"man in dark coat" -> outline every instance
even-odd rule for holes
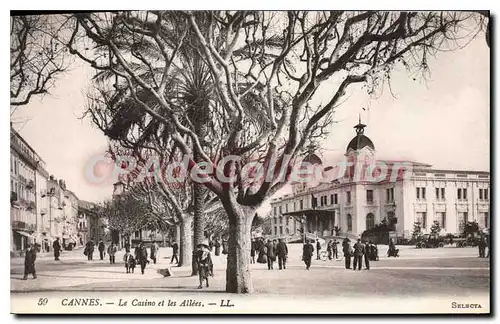
[[[37,277],[36,275],[35,264],[37,253],[37,249],[36,245],[29,244],[25,252],[24,274],[23,280],[27,280],[28,274],[32,273],[34,279],[38,278]]]
[[[484,258],[485,257],[486,245],[487,247],[486,241],[484,237],[480,237],[479,239],[478,246],[479,252],[479,256],[480,258]]]
[[[316,241],[316,248],[317,256],[317,260],[320,260],[320,256],[321,244],[318,238]]]
[[[309,270],[311,265],[311,261],[314,251],[314,247],[312,243],[315,241],[313,240],[310,241],[312,242],[307,242],[303,247],[303,261],[304,261],[306,265],[306,269]]]
[[[364,258],[365,264],[365,268],[366,270],[370,270],[370,260],[372,253],[372,249],[371,240],[370,242],[366,242],[365,247],[364,245],[365,251]]]
[[[286,269],[286,262],[288,253],[288,249],[286,244],[284,241],[284,239],[280,238],[276,248],[276,252],[278,259],[279,270]]]
[[[221,243],[218,237],[215,241],[214,245],[215,247],[215,256],[220,256],[221,252]]]
[[[131,248],[130,244],[128,241],[126,242],[124,248],[125,246],[125,252],[130,252],[130,248]]]
[[[156,264],[157,260],[157,255],[159,248],[158,244],[155,242],[154,241],[151,245],[150,250],[150,258],[152,259],[154,264]]]
[[[93,240],[91,238],[91,240],[87,242],[85,250],[89,261],[92,261],[93,259],[94,248],[95,244]]]
[[[143,242],[142,241],[136,250],[136,261],[137,259],[141,267],[141,274],[144,274],[145,268],[148,261],[147,259],[148,257],[147,249]]]
[[[358,238],[357,243],[354,244],[354,255],[353,266],[353,270],[357,270],[356,269],[357,266],[360,271],[362,267],[362,260],[364,253],[364,247],[362,243],[361,244],[361,239],[359,239]]]
[[[100,258],[100,260],[103,260],[104,257],[105,245],[102,240],[102,238],[99,242],[98,247]]]
[[[273,268],[273,264],[276,258],[276,250],[274,245],[272,241],[270,240],[269,239],[266,245],[267,254],[267,258],[268,270],[272,270]]]
[[[61,246],[59,240],[59,238],[55,238],[57,239],[53,242],[53,245],[54,257],[56,261],[61,259],[59,259],[59,258],[61,250]]]
[[[343,253],[345,260],[345,268],[347,269],[351,269],[351,253],[350,241],[347,237],[343,240],[342,245]]]
[[[255,263],[255,254],[257,249],[256,245],[256,241],[255,238],[252,238],[251,243],[250,255],[251,259],[250,260],[252,264]]]
[[[334,239],[333,243],[332,244],[332,253],[334,258],[337,259],[338,259],[338,245],[337,247],[338,242]]]
[[[179,248],[177,242],[174,242],[172,246],[172,256],[170,264],[171,262],[172,264],[175,258],[177,264],[179,263],[178,254],[178,250]]]

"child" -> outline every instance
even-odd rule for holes
[[[123,260],[125,263],[126,273],[134,273],[136,262],[134,258],[130,252],[129,251],[124,255]]]
[[[211,255],[208,242],[204,242],[197,246],[196,257],[196,261],[198,268],[199,280],[200,286],[199,284],[198,289],[202,289],[202,284],[205,279],[206,282],[206,287],[209,287],[209,282],[208,277],[213,275],[213,264],[211,259]]]

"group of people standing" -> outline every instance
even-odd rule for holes
[[[267,264],[269,270],[274,270],[274,262],[278,259],[278,265],[280,271],[286,269],[286,264],[288,256],[288,248],[283,238],[277,239],[272,240],[268,239],[266,244],[263,238],[256,239],[254,238],[251,243],[250,258],[250,263],[255,263],[255,256],[258,255],[257,260],[258,263]]]
[[[378,261],[378,250],[377,246],[370,241],[364,243],[358,238],[356,243],[351,247],[350,239],[346,237],[342,243],[343,254],[345,259],[345,269],[351,269],[351,257],[353,258],[352,267],[353,270],[361,270],[363,261],[364,260],[366,270],[370,270],[370,261]]]

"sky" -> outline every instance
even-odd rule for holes
[[[432,73],[426,82],[408,75],[405,71],[395,71],[392,76],[392,96],[387,89],[377,98],[371,98],[359,88],[348,92],[348,98],[336,111],[335,122],[331,126],[331,133],[323,144],[323,158],[333,163],[344,154],[348,143],[355,135],[353,127],[357,123],[360,112],[363,123],[368,125],[364,132],[373,142],[379,159],[406,160],[428,163],[437,168],[447,169],[489,171],[490,145],[490,53],[482,33],[465,48],[452,52],[443,52],[428,61]],[[93,157],[103,153],[107,146],[107,138],[87,119],[79,119],[87,108],[85,93],[89,86],[90,69],[80,63],[73,66],[72,70],[59,80],[50,95],[34,98],[28,105],[18,108],[13,116],[14,127],[45,161],[48,171],[58,179],[64,179],[68,187],[81,199],[98,202],[109,198],[112,193],[112,183],[97,185],[90,183],[83,174]]]

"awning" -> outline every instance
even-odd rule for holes
[[[18,231],[16,232],[23,236],[30,237],[28,238],[33,238],[35,237],[30,234],[26,232],[22,231]]]

